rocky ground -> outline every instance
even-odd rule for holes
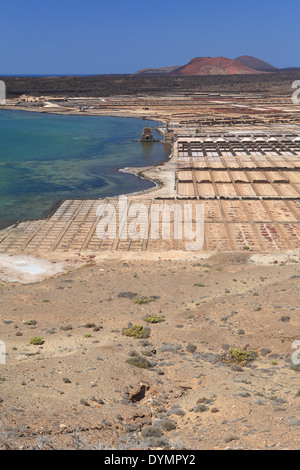
[[[214,255],[208,259],[180,260],[94,260],[87,266],[54,276],[50,279],[28,285],[4,281],[0,287],[1,316],[0,339],[6,343],[6,365],[0,365],[0,448],[102,448],[109,445],[113,448],[238,449],[298,449],[300,445],[300,395],[299,366],[292,364],[293,343],[300,338],[299,311],[300,258],[287,261],[251,262],[247,253]],[[143,328],[135,328],[140,339],[128,335],[135,324]],[[42,344],[30,344],[31,340],[38,337]]]
[[[0,77],[6,83],[7,98],[16,98],[24,94],[36,96],[89,97],[103,97],[121,95],[132,95],[148,93],[152,95],[158,93],[183,92],[192,93],[196,91],[217,93],[226,92],[249,92],[267,92],[267,94],[281,94],[291,97],[291,84],[300,77],[300,71],[286,71],[286,73],[275,73],[256,75],[211,75],[203,76],[125,75],[68,76],[62,77]]]

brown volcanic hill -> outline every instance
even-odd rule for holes
[[[257,58],[250,56],[248,56],[244,55],[234,59],[243,65],[244,65],[255,70],[267,72],[276,72],[280,70],[276,68],[270,64]]]
[[[230,59],[223,57],[218,57],[214,58],[208,57],[197,57],[193,59],[186,65],[177,69],[177,70],[171,72],[169,75],[222,75],[245,74],[259,74],[263,72],[250,68],[246,66],[235,60]]]

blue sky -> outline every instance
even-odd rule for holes
[[[299,26],[300,8],[300,0],[204,0],[152,0],[148,2],[138,0],[0,0],[0,30],[1,48],[0,74],[87,74],[132,73],[142,68],[185,64],[197,56],[222,56],[233,58],[246,54],[256,56],[278,67],[300,66],[300,30]]]

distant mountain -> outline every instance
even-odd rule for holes
[[[300,71],[300,67],[290,67],[288,68],[284,68],[280,69],[280,72],[285,73],[289,73],[298,72]]]
[[[197,57],[193,59],[187,64],[183,66],[176,66],[153,68],[146,68],[134,73],[137,75],[223,75],[246,74],[277,73],[287,73],[298,72],[300,71],[300,67],[277,68],[266,62],[255,57],[245,55],[234,59],[230,59],[223,57],[218,57],[214,58],[210,57]]]
[[[242,64],[235,60],[222,57],[210,58],[212,57],[196,57],[187,64],[169,73],[171,75],[222,75],[245,74],[259,74],[264,72],[262,72],[254,69]]]
[[[146,75],[160,75],[169,73],[181,67],[182,66],[168,66],[170,67],[151,68],[146,68],[139,71],[135,72],[135,75],[141,75],[139,74]]]
[[[234,59],[243,65],[253,69],[256,70],[266,72],[279,72],[280,70],[266,62],[257,58],[250,56],[245,55]]]

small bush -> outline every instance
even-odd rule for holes
[[[226,363],[233,365],[237,365],[244,366],[248,363],[255,360],[258,356],[256,352],[250,351],[246,351],[239,348],[230,348],[228,353],[225,354],[221,360]]]
[[[229,443],[233,441],[239,440],[239,436],[238,438],[236,435],[228,435],[224,437],[224,441],[225,443]]]
[[[159,425],[160,428],[167,432],[169,432],[176,429],[176,423],[172,420],[168,418],[165,418],[163,419],[156,424]]]
[[[164,318],[161,316],[154,315],[150,316],[146,316],[143,320],[149,323],[159,323],[164,321]]]
[[[134,303],[139,304],[146,304],[150,302],[152,302],[157,299],[156,298],[155,296],[148,297],[145,296],[139,297],[134,300]]]
[[[149,437],[160,437],[164,434],[163,433],[159,427],[153,426],[146,426],[142,429],[141,433],[142,437],[146,438]]]
[[[164,437],[149,437],[144,439],[141,444],[142,447],[146,447],[147,449],[160,448],[170,448],[170,444],[168,440]]]
[[[208,410],[209,409],[206,405],[202,404],[199,404],[195,407],[194,407],[193,411],[197,413],[201,413]]]
[[[38,337],[34,337],[30,339],[30,344],[35,345],[42,345],[44,342],[43,338],[40,336],[36,336]]]
[[[143,356],[150,357],[153,355],[151,351],[149,350],[142,350],[141,353]]]
[[[59,328],[63,331],[70,331],[74,328],[70,325],[66,325],[68,326],[63,326]]]
[[[139,325],[134,325],[126,329],[123,329],[123,335],[136,338],[139,339],[148,338],[150,335],[150,329],[148,328],[144,328],[143,326]]]
[[[135,356],[126,360],[126,364],[127,363],[135,367],[144,369],[148,369],[152,367],[152,364],[146,358],[146,357],[139,356]]]
[[[191,343],[188,343],[187,347],[186,348],[187,351],[191,353],[194,353],[196,351],[197,347],[197,346]]]
[[[247,363],[248,356],[247,352],[242,350],[238,348],[230,348],[229,352],[230,352],[232,362],[235,363],[239,364],[244,365]]]
[[[120,292],[118,295],[119,298],[124,298],[131,299],[131,300],[135,298],[137,294],[132,292]]]
[[[290,317],[288,316],[281,316],[280,321],[283,322],[289,322],[290,321]]]

